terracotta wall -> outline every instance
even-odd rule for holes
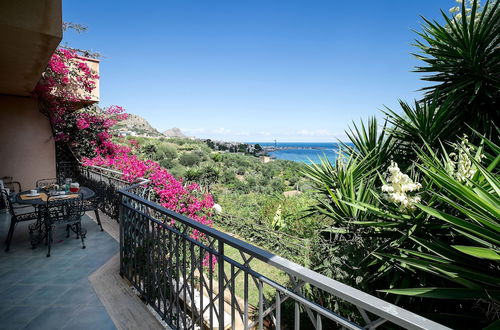
[[[49,121],[43,114],[39,112],[37,104],[34,100],[28,97],[21,97],[0,95],[0,177],[7,176],[12,176],[16,181],[20,181],[23,189],[26,190],[34,187],[37,179],[56,177],[55,153],[55,147]]]

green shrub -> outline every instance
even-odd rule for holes
[[[160,165],[165,168],[168,169],[172,168],[174,166],[175,162],[171,159],[165,157],[161,159],[160,158],[159,163]]]
[[[420,223],[420,228],[408,233],[413,247],[399,247],[397,254],[377,253],[376,256],[398,264],[409,272],[426,273],[427,281],[423,283],[412,283],[414,287],[393,288],[382,291],[413,298],[438,299],[432,306],[439,313],[454,314],[458,317],[465,312],[469,319],[467,324],[486,326],[498,319],[500,311],[500,171],[500,147],[483,138],[482,143],[486,148],[469,145],[464,141],[456,147],[458,156],[455,164],[453,155],[444,151],[442,159],[431,149],[420,149],[419,154],[419,168],[427,179],[427,185],[432,188],[432,192],[427,200],[416,206],[426,215],[426,221]],[[441,300],[446,300],[446,307],[439,305]],[[457,327],[465,324],[452,324]]]
[[[194,153],[190,152],[184,152],[179,158],[179,160],[180,164],[185,166],[190,167],[197,165],[201,160],[199,156]]]
[[[181,164],[177,164],[173,163],[175,164],[169,169],[169,171],[174,177],[179,178],[183,178],[186,170],[185,167],[180,165]]]
[[[215,152],[210,154],[210,158],[215,162],[221,162],[223,158],[222,154]]]
[[[158,144],[156,147],[158,151],[158,152],[162,152],[162,156],[165,158],[171,159],[175,159],[177,156],[177,147],[172,143],[163,142],[163,143]]]

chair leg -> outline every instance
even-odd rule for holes
[[[95,214],[97,222],[100,227],[101,231],[103,231],[103,227],[100,219],[98,208],[97,208],[93,211],[95,211]]]
[[[82,249],[85,249],[86,248],[84,240],[86,232],[84,232],[84,229],[82,229],[81,223],[77,223],[78,232],[79,232],[82,243]]]
[[[52,225],[49,225],[47,229],[47,236],[48,246],[48,250],[47,257],[50,257],[51,248],[52,236]]]
[[[13,233],[16,225],[16,223],[12,218],[11,221],[8,233],[6,240],[6,247],[5,251],[8,252],[10,249],[10,245],[13,237]]]
[[[30,241],[32,246],[32,249],[35,249],[37,246],[42,240],[42,227],[45,223],[42,223],[42,216],[40,210],[38,213],[38,217],[35,223],[32,223],[28,225]],[[36,231],[38,232],[38,236],[35,236],[34,233]]]

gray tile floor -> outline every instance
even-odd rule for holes
[[[27,224],[20,224],[16,229],[10,251],[5,253],[3,245],[10,221],[7,215],[0,211],[0,329],[115,329],[115,326],[98,298],[87,277],[119,251],[118,243],[105,232],[101,232],[95,222],[85,216],[82,223],[88,232],[86,238],[86,249],[82,249],[80,240],[75,239],[74,235],[67,239],[64,228],[60,228],[55,232],[50,259],[46,257],[47,248],[43,244],[32,251],[29,241]]]

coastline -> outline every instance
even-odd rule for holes
[[[341,143],[337,142],[329,142],[331,143],[320,142],[248,142],[249,145],[259,145],[262,149],[263,152],[273,159],[287,160],[296,162],[309,164],[314,163],[320,163],[322,159],[326,158],[333,164],[337,158],[338,153],[341,148]]]

